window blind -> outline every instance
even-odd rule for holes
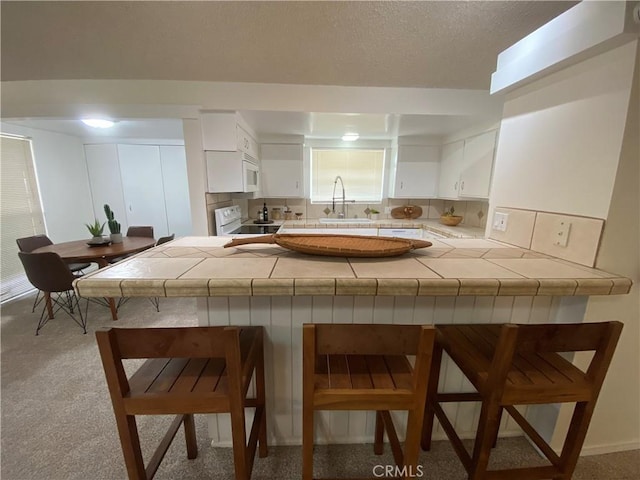
[[[0,134],[0,275],[1,284],[0,293],[0,301],[5,301],[33,289],[32,285],[28,282],[18,255],[18,248],[15,239],[45,233],[45,226],[32,155],[31,143],[29,139]]]
[[[331,202],[336,176],[340,175],[344,183],[345,193],[347,201],[366,202],[380,202],[382,198],[384,165],[384,149],[311,149],[311,202]],[[336,187],[336,198],[341,198],[342,192],[340,183]]]

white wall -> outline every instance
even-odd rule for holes
[[[634,85],[615,184],[598,257],[595,267],[629,277],[634,282],[630,294],[622,296],[591,296],[588,302],[585,321],[619,320],[624,323],[623,331],[595,411],[585,443],[584,454],[596,454],[615,450],[640,449],[640,229],[640,49],[638,49]],[[569,412],[565,409],[561,412],[560,421],[565,425],[569,423]],[[588,354],[576,359],[585,367],[588,363]]]
[[[626,118],[632,81],[636,42],[632,42],[537,81],[510,94],[505,103],[496,157],[491,199],[491,205],[606,218],[618,162]]]
[[[599,453],[640,447],[640,359],[638,351],[640,320],[638,286],[640,274],[638,222],[640,217],[638,192],[640,180],[638,169],[638,75],[634,76],[634,67],[638,68],[638,42],[635,41],[560,71],[513,92],[507,99],[498,143],[490,205],[490,212],[497,206],[510,207],[588,216],[606,219],[602,242],[596,267],[630,277],[636,283],[631,293],[625,296],[589,297],[584,321],[620,320],[625,323],[622,339],[607,377],[582,453]],[[558,433],[569,423],[569,408],[562,407],[552,447],[560,447]],[[578,360],[585,363],[581,355]]]
[[[32,141],[34,158],[44,212],[45,222],[49,237],[56,243],[87,238],[89,234],[84,224],[93,221],[93,212],[82,140],[77,137],[41,130],[16,126],[2,122],[0,126],[2,132],[31,137]]]

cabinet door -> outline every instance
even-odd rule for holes
[[[160,159],[159,147],[146,145],[118,145],[119,160],[126,211],[128,225],[153,225],[155,237],[166,236],[168,232],[162,173]]]
[[[106,221],[104,210],[104,204],[109,204],[115,215],[116,220],[122,224],[122,232],[126,232],[127,222],[117,147],[113,144],[105,144],[101,145],[88,145],[84,146],[94,213],[94,217],[102,223]],[[92,223],[92,219],[86,219],[85,223]],[[108,227],[105,225],[105,233],[109,233]]]
[[[398,161],[396,169],[396,174],[394,194],[394,198],[432,198],[436,196],[438,183],[439,157],[439,147],[427,146],[399,146],[398,153]]]
[[[267,198],[290,197],[304,197],[303,178],[303,146],[300,144],[261,144],[261,190],[262,196]]]
[[[460,176],[460,183],[459,194],[461,197],[484,198],[488,198],[489,194],[494,155],[496,135],[496,131],[490,131],[466,140],[464,147],[464,155],[463,166]]]
[[[189,199],[189,192],[187,174],[185,148],[182,146],[160,146],[160,154],[165,200],[167,220],[169,234],[173,233],[177,236],[186,236],[192,233],[191,213]]]
[[[209,113],[201,115],[201,126],[203,137],[203,149],[215,151],[237,151],[237,134],[236,115],[233,113]]]
[[[459,177],[462,166],[464,150],[464,141],[458,141],[453,143],[447,144],[442,147],[442,152],[440,166],[438,197],[442,198],[458,198]]]

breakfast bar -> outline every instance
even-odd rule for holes
[[[230,237],[185,237],[154,248],[77,280],[74,287],[82,297],[198,297],[198,317],[200,325],[260,325],[265,326],[268,429],[271,443],[283,445],[301,443],[302,419],[302,324],[307,323],[395,323],[399,324],[494,323],[577,323],[583,321],[588,296],[627,294],[632,282],[627,278],[496,241],[479,238],[431,238],[432,246],[389,258],[350,258],[313,256],[291,251],[274,244],[250,244],[224,249]],[[353,412],[323,412],[316,416],[317,441],[321,443],[370,442],[373,437],[375,415],[371,413]],[[462,436],[472,437],[479,411],[474,403],[447,407],[447,413]],[[525,414],[548,441],[553,436],[558,409],[552,406],[527,407]],[[446,391],[468,391],[469,384],[452,364],[445,364],[440,380]],[[209,430],[213,443],[222,446],[231,444],[229,418],[212,416]],[[500,435],[521,435],[519,427],[505,416]],[[438,430],[433,438],[444,438],[444,433]]]

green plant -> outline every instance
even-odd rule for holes
[[[443,212],[442,216],[455,216],[455,210],[453,204],[451,207]]]
[[[115,220],[113,212],[108,204],[104,204],[104,210],[107,217],[109,230],[112,234],[116,234],[121,233],[121,224]]]
[[[374,209],[370,209],[370,214],[379,214],[380,212],[378,210]]]
[[[98,237],[102,236],[105,224],[103,222],[102,226],[96,218],[94,224],[85,224],[89,231],[92,235],[94,237]]]

